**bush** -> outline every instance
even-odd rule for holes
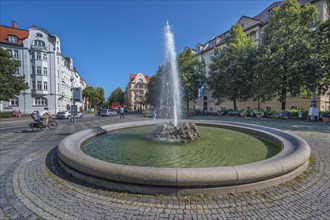
[[[13,113],[11,112],[0,112],[0,118],[6,118],[14,116],[13,115]]]
[[[143,114],[145,118],[147,118],[151,117],[150,111],[149,110],[145,110],[144,112],[143,110]]]
[[[325,111],[327,112],[321,112],[320,115],[322,117],[330,117],[330,111]]]

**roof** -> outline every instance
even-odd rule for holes
[[[4,43],[9,44],[23,46],[23,40],[29,37],[29,32],[28,30],[24,30],[16,28],[9,27],[0,25],[0,43]],[[13,43],[8,41],[8,37],[11,36],[16,36],[18,39],[17,43]]]
[[[130,82],[134,80],[137,75],[138,74],[129,74],[129,80]],[[150,76],[146,75],[145,76],[142,72],[141,74],[143,74],[148,84],[150,82],[151,78]]]
[[[269,22],[269,11],[274,8],[279,6],[284,2],[282,1],[278,1],[273,3],[265,9],[260,13],[254,17],[253,18],[258,20],[262,22],[264,24]]]
[[[277,1],[275,2],[274,2],[261,12],[257,15],[252,18],[247,16],[245,16],[243,15],[240,19],[243,17],[250,19],[253,19],[261,22],[261,25],[264,25],[269,22],[269,12],[274,8],[279,6],[285,2],[283,1]],[[197,54],[204,53],[210,50],[215,46],[223,44],[225,42],[225,38],[224,35],[230,31],[226,31],[219,35],[216,38],[220,39],[218,43],[217,41],[217,44],[211,47],[209,44],[209,42],[213,40],[215,37],[211,38],[210,40],[203,44],[198,42],[195,48],[196,48],[199,46],[203,47],[202,48]],[[298,0],[298,3],[302,6],[303,6],[308,3],[312,3],[320,0]]]

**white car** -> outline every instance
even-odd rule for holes
[[[70,111],[61,111],[57,113],[56,116],[58,119],[71,119],[72,116],[71,115]]]
[[[77,112],[76,118],[83,118],[84,116],[85,115],[81,112]],[[71,115],[71,111],[69,111],[70,113]]]
[[[71,113],[71,111],[60,111],[62,112],[58,112],[56,115],[57,118],[60,119],[71,119],[73,117]],[[81,112],[78,112],[76,116],[76,118],[83,118],[84,116],[85,115]]]

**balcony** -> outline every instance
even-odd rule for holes
[[[31,48],[35,50],[47,50],[46,47],[46,46],[35,45],[31,45]]]

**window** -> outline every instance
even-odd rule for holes
[[[13,55],[13,51],[11,49],[7,49],[8,54],[12,57]]]
[[[44,87],[43,88],[44,90],[48,90],[48,82],[46,81],[44,81],[44,86],[43,84]]]
[[[60,78],[59,70],[57,70],[57,78]]]
[[[57,92],[60,92],[60,85],[61,84],[57,83]]]
[[[299,108],[295,105],[291,106],[291,109],[297,110]]]
[[[211,41],[210,41],[209,45],[211,46],[209,47],[214,47],[216,44],[216,40],[215,39]]]
[[[33,45],[38,46],[46,47],[45,46],[45,42],[44,42],[40,40],[34,40],[33,43]]]
[[[59,64],[59,57],[57,57],[57,64]]]
[[[42,82],[41,81],[37,81],[37,90],[42,90]]]
[[[45,106],[47,106],[47,99],[45,98],[39,97],[41,98],[35,98],[34,103],[34,105]]]
[[[271,106],[266,106],[266,111],[271,111],[272,107],[271,109]]]
[[[39,66],[37,66],[37,74],[40,75],[41,75],[41,67]]]
[[[13,50],[13,57],[15,58],[19,58],[18,54],[18,50]]]
[[[48,75],[47,68],[48,67],[43,67],[43,73],[44,75]]]
[[[41,53],[40,52],[36,52],[36,59],[41,59]]]
[[[35,89],[36,87],[35,80],[32,80],[32,89]]]
[[[9,36],[8,41],[12,43],[17,43],[18,39],[16,36]]]
[[[139,92],[142,96],[143,92],[141,89]]]
[[[44,36],[40,33],[36,33],[35,36],[38,37],[42,37]]]
[[[20,74],[20,70],[18,66],[15,71],[15,74]]]
[[[10,99],[10,106],[18,106],[18,98],[14,97],[16,98]]]
[[[43,53],[43,60],[47,60],[47,54],[45,53]]]

